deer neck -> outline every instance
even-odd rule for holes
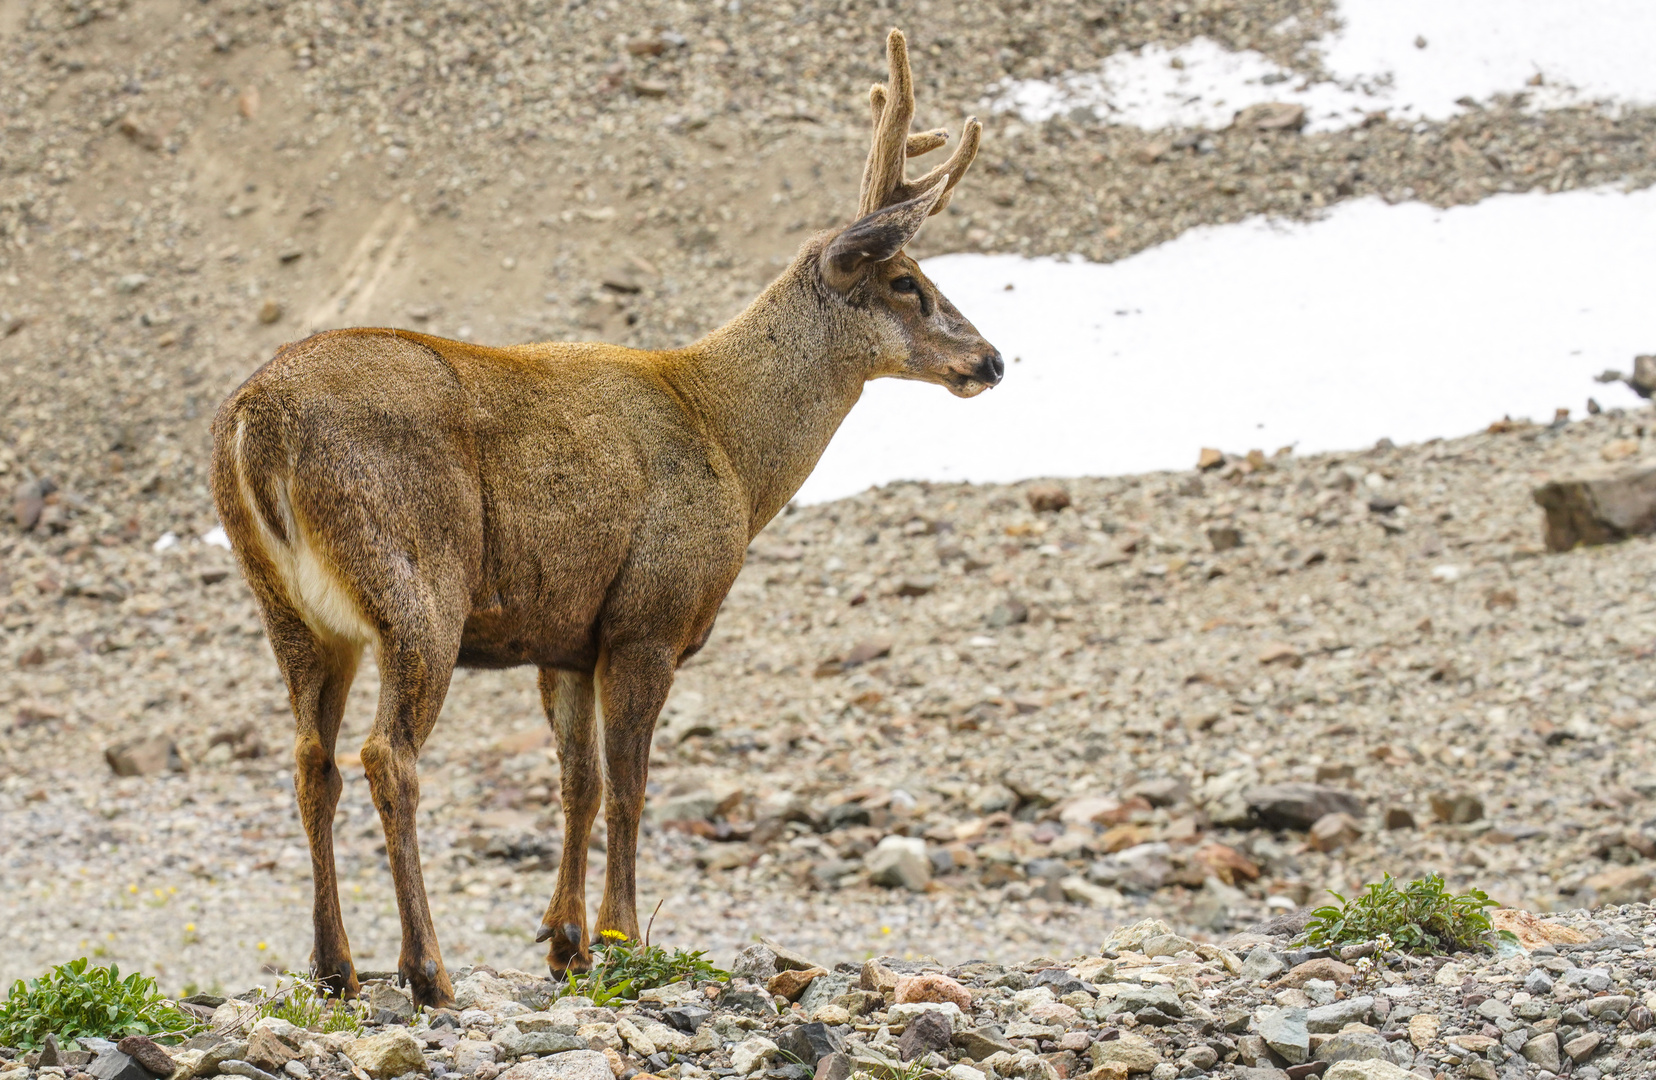
[[[756,534],[792,498],[810,474],[840,424],[858,400],[869,372],[872,341],[867,328],[854,329],[844,308],[822,295],[814,278],[802,270],[802,259],[768,288],[740,315],[680,354],[674,381],[692,404],[741,481],[751,506],[750,535]]]

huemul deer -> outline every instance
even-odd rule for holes
[[[538,931],[554,975],[592,963],[584,885],[589,833],[602,801],[607,823],[607,867],[596,927],[637,937],[634,865],[653,727],[679,665],[704,645],[751,540],[799,489],[870,378],[893,377],[936,382],[967,398],[1001,381],[1003,360],[902,251],[928,216],[942,210],[977,153],[982,126],[971,118],[950,160],[915,180],[905,178],[905,159],[943,146],[944,132],[908,133],[915,108],[905,39],[894,29],[888,39],[889,84],[872,87],[874,127],[856,222],[806,241],[788,269],[733,321],[681,350],[643,351],[604,344],[550,343],[490,348],[387,328],[323,332],[279,351],[224,403],[214,423],[213,492],[219,514],[258,603],[297,718],[295,789],[314,864],[314,973],[335,993],[359,990],[338,899],[331,830],[342,783],[334,755],[345,699],[364,645],[374,650],[382,681],[378,710],[360,756],[383,827],[401,920],[399,971],[419,1005],[446,1005],[452,997],[424,891],[415,824],[418,753],[438,718],[454,667],[534,666],[560,759],[564,838],[556,887]]]

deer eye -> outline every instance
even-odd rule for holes
[[[890,287],[894,292],[905,293],[920,293],[919,284],[913,276],[905,275],[894,279],[890,283]]]

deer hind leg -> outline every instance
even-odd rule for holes
[[[612,650],[600,666],[600,686],[603,697],[603,710],[606,787],[604,796],[607,836],[607,854],[604,893],[598,913],[598,931],[615,930],[634,940],[639,936],[636,908],[635,863],[639,823],[643,808],[649,755],[655,722],[672,685],[674,660],[665,650],[653,647],[629,647]]]
[[[308,837],[313,869],[313,973],[329,992],[352,998],[360,991],[339,904],[333,844],[334,816],[343,783],[335,761],[335,746],[346,700],[357,666],[361,646],[319,637],[283,604],[266,609],[274,631],[270,636],[289,689],[290,701],[296,721],[295,754],[295,786],[301,819]]]
[[[536,936],[537,942],[551,941],[547,964],[554,977],[591,968],[590,943],[585,898],[588,840],[603,795],[602,769],[596,737],[594,683],[592,674],[542,669],[538,677],[543,706],[555,735],[560,764],[564,838],[556,887]]]
[[[403,640],[397,645],[383,644],[378,655],[383,688],[371,734],[362,747],[361,757],[376,807],[381,818],[401,922],[402,942],[398,971],[405,985],[409,986],[416,1006],[443,1007],[453,1002],[453,990],[441,958],[423,881],[415,820],[419,797],[416,759],[440,712],[458,649],[433,643]]]

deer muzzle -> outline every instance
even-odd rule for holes
[[[980,358],[972,374],[973,379],[989,387],[997,385],[1003,379],[1005,367],[1002,356],[998,350],[992,350]]]

